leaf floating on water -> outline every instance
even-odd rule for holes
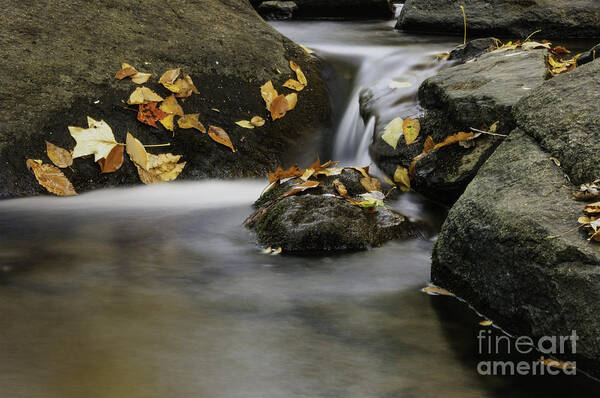
[[[479,325],[487,327],[493,325],[493,321],[489,320],[485,320],[480,322],[479,321]]]
[[[399,186],[402,191],[406,192],[410,191],[411,187],[411,184],[408,170],[404,167],[400,165],[398,165],[393,177],[395,183]]]
[[[101,173],[111,173],[119,170],[123,163],[124,159],[124,146],[119,145],[114,147],[107,157],[99,160],[98,164],[101,170]]]
[[[62,172],[55,166],[48,164],[43,164],[41,160],[28,159],[26,162],[27,167],[33,172],[39,184],[45,188],[48,191],[58,196],[72,196],[77,194],[72,184]]]
[[[309,180],[302,183],[293,187],[285,193],[279,197],[282,199],[310,189],[320,186],[322,183],[318,181]]]
[[[455,296],[454,295],[454,294],[445,289],[432,285],[430,285],[422,289],[423,292],[432,295]]]
[[[361,185],[369,192],[376,192],[381,190],[381,186],[380,182],[377,178],[371,177],[364,177],[360,179],[360,181]]]
[[[289,105],[285,96],[282,94],[273,99],[270,106],[271,117],[273,121],[274,120],[281,118],[287,113]]]
[[[157,129],[156,121],[160,121],[168,116],[168,114],[159,109],[156,102],[151,102],[149,103],[143,103],[139,105],[138,111],[137,120],[141,122],[149,125]]]
[[[262,117],[258,116],[254,116],[250,121],[250,122],[253,126],[260,127],[264,125],[265,124],[265,120]]]
[[[163,101],[160,106],[160,110],[168,114],[180,116],[184,116],[184,112],[183,109],[176,99],[175,95],[172,94]]]
[[[420,132],[420,123],[418,119],[412,119],[408,118],[403,121],[403,132],[407,146],[411,144],[417,139]]]
[[[395,149],[397,148],[397,144],[400,138],[404,134],[403,130],[403,126],[404,120],[398,116],[385,126],[384,133],[381,138],[385,142],[393,148]]]
[[[250,122],[252,121],[245,120],[241,120],[234,123],[243,128],[250,129],[254,129],[255,126]]]
[[[215,126],[209,126],[208,133],[211,139],[216,142],[222,145],[226,146],[232,150],[232,152],[236,152],[235,148],[234,148],[229,136],[222,128]]]
[[[52,162],[56,166],[60,168],[65,168],[71,166],[73,163],[72,153],[47,141],[46,141],[46,152],[48,157]]]
[[[199,114],[187,114],[177,120],[179,128],[185,129],[189,129],[193,128],[203,133],[207,132],[205,127],[203,125],[199,120]]]
[[[332,183],[336,189],[340,196],[345,197],[348,193],[346,188],[342,182],[338,179],[334,179]]]
[[[94,161],[97,162],[98,160],[106,157],[118,143],[117,143],[110,127],[104,120],[97,121],[88,116],[88,129],[70,126],[68,128],[70,133],[77,143],[73,151],[72,158],[77,158],[94,154]]]
[[[150,89],[146,87],[142,86],[143,87],[137,87],[134,92],[130,96],[127,102],[131,105],[136,104],[147,104],[153,102],[159,102],[163,101],[163,98],[154,92]]]

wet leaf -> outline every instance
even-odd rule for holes
[[[68,128],[70,133],[77,143],[73,151],[72,158],[77,158],[94,154],[94,161],[96,162],[100,159],[105,158],[117,144],[115,138],[109,125],[102,120],[97,121],[88,116],[88,129],[70,126]]]
[[[283,117],[287,113],[289,105],[285,96],[282,94],[273,99],[270,106],[270,109],[272,120],[275,120]]]
[[[364,177],[360,179],[360,181],[361,185],[369,192],[381,191],[381,186],[380,182],[377,178],[371,177]]]
[[[48,191],[58,196],[72,196],[77,194],[72,184],[62,172],[55,166],[48,164],[43,164],[41,160],[28,159],[26,162],[27,167],[33,172],[39,184],[45,188]]]
[[[163,98],[154,92],[150,89],[146,87],[142,86],[143,87],[137,87],[134,92],[130,96],[128,103],[129,105],[136,104],[145,104],[153,102],[159,102],[163,101]]]
[[[141,142],[128,133],[126,140],[126,149],[129,156],[136,166],[141,181],[145,184],[151,184],[159,182],[166,182],[176,179],[185,167],[186,162],[178,163],[182,155],[175,155],[168,153],[156,155],[147,153]]]
[[[310,54],[314,54],[314,51],[311,49],[303,45],[300,45],[300,46],[306,53]]]
[[[147,82],[151,76],[151,74],[149,73],[137,72],[136,74],[131,77],[132,82],[136,84],[142,84]]]
[[[347,194],[348,193],[346,188],[342,182],[338,179],[334,179],[332,183],[336,189],[340,196],[345,197]]]
[[[366,178],[370,177],[368,173],[369,168],[368,166],[364,167],[350,166],[344,168],[356,170],[357,171],[363,175],[363,177],[367,177]]]
[[[285,179],[290,178],[299,177],[303,175],[304,171],[299,169],[298,165],[293,165],[288,169],[284,170],[279,165],[275,171],[276,172],[269,172],[268,179],[269,179],[269,183],[273,183]]]
[[[268,110],[270,110],[272,101],[279,96],[277,92],[274,88],[272,82],[270,80],[267,82],[260,88],[262,97],[265,102],[267,111]]]
[[[291,196],[304,191],[320,186],[322,183],[318,181],[310,180],[302,183],[293,187],[285,193],[284,194],[280,196],[280,199]]]
[[[304,74],[299,65],[295,63],[296,62],[290,60],[289,64],[291,69],[296,73],[297,79],[303,86],[307,86],[307,80]]]
[[[144,103],[139,105],[137,120],[141,122],[149,125],[157,129],[156,121],[160,121],[168,116],[168,114],[159,109],[156,102],[152,102],[148,103]]]
[[[450,296],[454,296],[454,294],[445,289],[432,285],[431,285],[422,289],[422,291],[430,295],[439,295]]]
[[[177,98],[185,98],[190,96],[193,94],[199,94],[198,90],[194,84],[192,79],[187,73],[182,73],[182,78],[177,79],[174,84],[178,91],[174,91]]]
[[[443,141],[435,145],[434,145],[433,149],[437,149],[463,141],[470,140],[476,137],[474,133],[471,133],[459,132],[449,136]]]
[[[100,159],[98,160],[98,164],[101,170],[101,173],[110,173],[119,170],[123,163],[124,159],[124,146],[120,145],[113,148],[113,149],[106,158]]]
[[[160,110],[168,114],[180,116],[184,116],[184,112],[183,109],[178,102],[175,96],[172,94],[163,101],[160,106]]]
[[[397,144],[400,138],[403,134],[403,126],[404,120],[398,116],[385,126],[384,133],[381,138],[385,142],[393,148],[395,149],[397,148]]]
[[[598,215],[600,214],[600,202],[596,202],[585,206],[584,211],[585,214],[589,216],[593,216]]]
[[[289,111],[293,110],[296,106],[298,99],[297,95],[296,93],[292,93],[287,95],[286,94],[285,98],[287,102],[288,106],[287,107],[287,111]]]
[[[145,169],[147,169],[148,155],[142,143],[134,137],[128,131],[126,138],[126,150],[131,160],[136,164],[140,166]]]
[[[179,76],[181,72],[181,68],[174,68],[176,69],[171,69],[166,71],[159,79],[159,83],[161,84],[168,89],[173,92],[178,92],[179,89],[173,85]]]
[[[199,120],[199,114],[187,114],[177,120],[179,128],[185,129],[189,129],[193,128],[203,133],[206,133],[206,130],[202,123]]]
[[[234,123],[243,128],[250,129],[254,129],[255,126],[250,122],[252,121],[245,120],[241,120]]]
[[[260,127],[264,125],[265,124],[265,120],[262,117],[258,116],[254,116],[250,121],[250,122],[253,126]]]
[[[236,152],[235,148],[234,148],[229,136],[222,128],[215,126],[209,126],[208,133],[211,139],[216,142],[229,148],[234,152]]]
[[[305,85],[294,79],[289,79],[283,84],[283,88],[284,87],[298,91],[302,91],[305,87]]]
[[[411,190],[411,184],[408,171],[404,166],[398,165],[393,177],[395,183],[399,186],[402,191],[407,192]]]
[[[119,80],[121,80],[125,78],[130,77],[136,74],[137,70],[132,66],[126,63],[122,63],[121,66],[121,70],[120,70],[116,73],[114,77]]]
[[[524,42],[521,46],[522,49],[528,51],[536,49],[542,49],[542,48],[550,50],[551,48],[551,43],[544,43],[533,41],[526,41],[528,42]]]
[[[46,152],[48,157],[56,167],[65,168],[70,166],[73,164],[73,160],[72,156],[70,152],[47,141],[46,142]]]
[[[435,145],[435,144],[432,137],[430,136],[428,136],[425,141],[424,146],[423,152],[425,153],[429,153],[430,152],[434,149]]]
[[[417,139],[420,132],[420,123],[418,119],[412,119],[408,118],[403,121],[403,132],[407,146],[411,144]]]
[[[170,114],[161,119],[160,122],[166,129],[170,131],[174,131],[174,115]]]

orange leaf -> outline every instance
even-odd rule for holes
[[[286,97],[282,94],[273,99],[269,109],[271,113],[272,120],[275,120],[284,116],[288,109],[289,105]]]
[[[32,170],[39,184],[45,188],[50,192],[58,196],[72,196],[77,194],[72,184],[62,172],[55,166],[48,164],[43,164],[40,160],[28,159],[26,162],[27,167]]]
[[[262,97],[265,102],[267,111],[268,110],[270,110],[271,104],[273,101],[278,95],[277,91],[274,88],[272,81],[268,80],[270,81],[267,82],[260,88]]]
[[[234,148],[229,136],[222,128],[215,126],[209,126],[208,133],[211,139],[216,142],[225,146],[226,146],[232,150],[232,152],[236,152],[235,148]]]
[[[269,183],[273,183],[282,179],[302,176],[304,174],[304,170],[299,169],[298,165],[294,165],[289,168],[290,169],[284,170],[279,166],[278,166],[275,172],[269,172]]]
[[[282,199],[286,197],[294,195],[297,193],[302,192],[308,189],[314,188],[322,184],[322,183],[318,181],[308,180],[310,181],[306,181],[301,184],[295,186],[281,196],[280,199]]]
[[[165,118],[168,114],[159,109],[156,102],[153,102],[145,104],[140,104],[137,117],[137,120],[141,122],[157,128],[156,121],[159,121]]]
[[[98,162],[102,173],[110,173],[119,170],[123,163],[124,159],[124,146],[120,145],[114,147],[106,158],[99,159]]]
[[[431,136],[427,136],[427,137],[424,144],[423,152],[427,153],[431,152],[434,148],[435,144],[432,137]]]
[[[459,132],[449,136],[443,141],[435,145],[434,145],[433,149],[437,149],[453,144],[463,141],[469,140],[474,138],[476,134],[472,133]]]
[[[125,64],[123,65],[127,65],[117,72],[114,77],[117,79],[121,80],[127,77],[129,77],[134,75],[139,72],[133,67],[129,65]]]

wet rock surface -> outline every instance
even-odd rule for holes
[[[328,128],[330,111],[327,89],[321,77],[319,61],[266,24],[247,2],[228,0],[204,0],[197,2],[181,0],[168,3],[148,0],[142,7],[135,1],[109,1],[98,3],[79,1],[60,1],[49,8],[43,2],[25,1],[11,6],[0,18],[0,40],[5,55],[0,62],[0,74],[13,77],[11,83],[0,86],[3,112],[0,116],[0,198],[34,195],[45,192],[25,166],[25,158],[48,160],[45,154],[45,140],[71,150],[75,144],[66,126],[86,126],[86,116],[105,120],[112,128],[118,142],[124,142],[127,130],[145,144],[171,143],[171,147],[149,150],[154,153],[169,152],[182,155],[187,164],[179,179],[223,178],[262,175],[283,161],[290,147]],[[112,78],[122,62],[128,62],[142,71],[154,74],[146,85],[164,96],[168,92],[156,82],[167,69],[178,67],[191,76],[200,93],[192,95],[182,105],[186,113],[199,113],[202,124],[219,126],[227,131],[236,149],[235,153],[195,130],[177,130],[174,135],[161,127],[157,129],[138,123],[135,112],[124,109],[123,99],[127,99],[136,86],[128,79],[120,81]],[[289,93],[280,85],[296,75],[289,67],[289,59],[301,66],[310,84],[299,95],[298,105],[282,119],[270,121],[260,94],[260,85],[271,79],[280,92]],[[76,159],[72,168],[64,171],[78,191],[121,185],[141,184],[136,169],[128,160],[117,173],[100,174],[98,166],[91,159]],[[235,121],[248,119],[257,114],[268,120],[263,127],[249,130],[236,126]],[[246,40],[249,36],[261,40]]]
[[[394,16],[393,6],[389,0],[294,0],[296,7],[291,6],[289,1],[257,1],[253,0],[253,4],[264,17],[274,19],[286,19],[292,18],[299,19],[388,19]],[[278,16],[283,14],[287,16],[284,18]],[[274,12],[275,8],[279,11]]]

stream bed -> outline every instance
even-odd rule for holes
[[[476,336],[481,318],[464,304],[453,298],[426,295],[419,290],[429,283],[430,253],[435,237],[388,243],[383,247],[363,252],[319,257],[272,256],[263,254],[242,224],[265,185],[265,180],[205,181],[99,191],[65,199],[45,197],[0,201],[0,314],[0,396],[13,398],[146,397],[490,397],[569,396],[578,378],[483,377],[477,374]],[[415,95],[419,82],[439,69],[432,56],[453,46],[455,39],[408,36],[394,31],[391,22],[309,22],[275,23],[275,27],[298,42],[314,49],[327,65],[338,129],[331,155],[348,163],[369,164],[367,149],[370,131],[358,117],[357,94],[362,87],[382,79],[406,78],[414,84],[403,100],[393,104],[392,112],[417,112]],[[413,219],[421,221],[432,231],[439,230],[445,211],[414,195],[405,195],[390,205]]]

